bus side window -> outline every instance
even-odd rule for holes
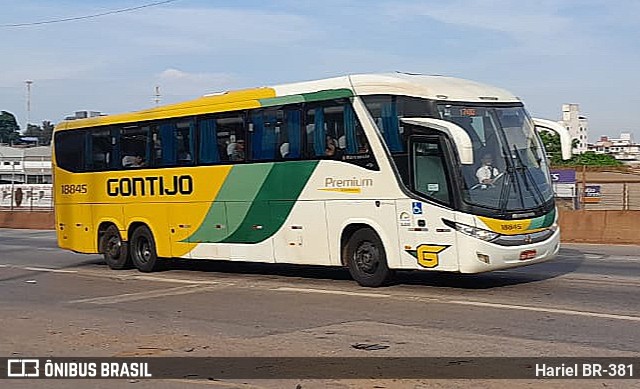
[[[176,128],[174,134],[177,163],[179,165],[191,165],[194,161],[193,154],[193,130],[193,120],[184,120],[176,123]]]
[[[305,145],[304,154],[306,159],[315,159],[324,155],[325,151],[325,133],[326,131],[324,121],[324,111],[322,107],[306,109],[305,124],[306,122],[305,131]]]
[[[245,117],[244,113],[231,113],[227,114],[216,116],[217,139],[219,150],[221,153],[220,157],[221,161],[238,162],[245,161],[246,156],[245,139]]]
[[[251,136],[251,152],[252,160],[256,161],[267,160],[276,160],[276,153],[280,153],[278,141],[283,128],[283,110],[278,110],[268,109],[251,112],[250,119],[249,129]]]
[[[218,142],[217,133],[217,124],[215,118],[206,118],[200,119],[198,123],[198,130],[199,146],[198,151],[199,159],[199,163],[207,164],[220,162],[222,157],[226,155],[226,149],[224,150]]]
[[[151,146],[154,166],[165,166],[188,165],[193,164],[194,146],[194,121],[190,118],[177,121],[173,120],[165,120],[154,126],[151,141]]]
[[[87,167],[89,170],[98,171],[110,168],[113,160],[113,150],[115,145],[109,129],[107,128],[95,129],[90,132],[90,143],[89,148],[90,156],[87,161]]]
[[[54,138],[55,146],[55,155],[57,165],[63,169],[72,172],[79,172],[84,171],[85,137],[86,132],[84,131],[70,130],[72,131],[64,131],[56,133]]]
[[[120,155],[122,156],[121,165],[124,168],[136,168],[148,166],[149,161],[148,144],[150,132],[150,127],[140,127],[136,125],[132,125],[120,128]]]
[[[344,136],[343,110],[343,106],[335,103],[330,105],[311,107],[306,110],[305,143],[305,157],[309,159],[340,159],[344,153],[344,148],[341,148],[341,142],[344,147]]]
[[[302,136],[301,119],[302,118],[301,111],[298,106],[288,106],[284,111],[284,116],[283,125],[279,134],[277,155],[277,159],[289,160],[298,159],[301,157]]]

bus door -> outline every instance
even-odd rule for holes
[[[448,159],[449,154],[444,135],[416,135],[409,138],[409,182],[407,183],[414,197],[397,201],[397,221],[403,268],[420,268],[425,269],[455,271],[459,269],[457,248],[455,244],[455,233],[451,228],[444,224],[443,219],[455,220],[455,213],[453,209],[453,194],[454,186],[451,177],[451,163]]]

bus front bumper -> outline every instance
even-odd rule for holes
[[[552,259],[558,253],[560,246],[560,229],[558,228],[549,238],[541,242],[517,246],[503,246],[481,240],[458,232],[457,237],[459,252],[459,271],[462,273],[477,273],[523,266],[543,262]]]

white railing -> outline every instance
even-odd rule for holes
[[[53,198],[52,194],[53,188],[53,184],[0,184],[0,211],[13,210],[25,211],[36,210],[48,210],[53,209]]]

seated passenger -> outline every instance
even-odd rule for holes
[[[178,155],[178,162],[180,163],[187,164],[191,162],[192,160],[191,154],[186,150],[182,150]]]
[[[244,150],[244,140],[240,139],[234,143],[230,143],[227,148],[227,152],[230,161],[244,161],[245,157]]]
[[[142,167],[146,166],[146,163],[145,163],[143,158],[139,155],[128,155],[123,157],[122,162],[122,166],[125,167]]]
[[[337,143],[335,139],[328,135],[327,134],[326,139],[325,155],[333,157],[336,156],[337,148]]]
[[[288,142],[285,142],[284,144],[283,142],[279,149],[281,158],[284,159],[288,158],[290,146]]]

